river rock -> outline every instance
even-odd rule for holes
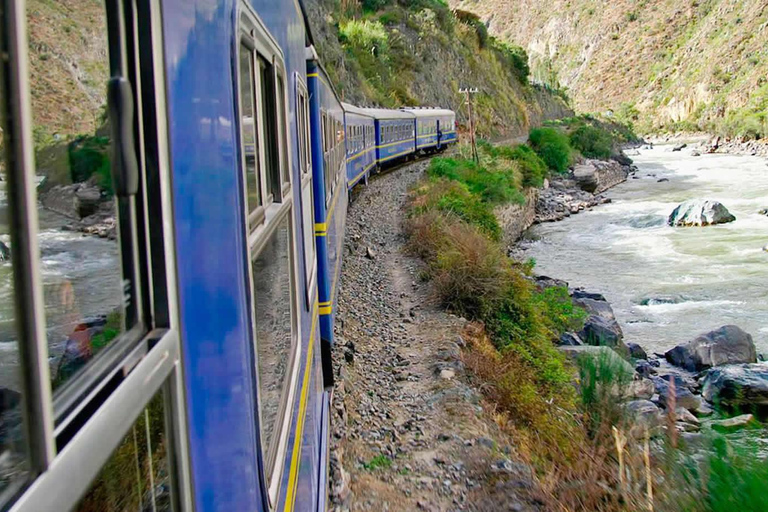
[[[683,149],[687,147],[687,144],[685,143],[674,146],[672,149],[673,152],[679,152]]]
[[[0,261],[9,261],[11,257],[11,253],[10,249],[4,242],[0,241]]]
[[[659,395],[659,403],[667,407],[671,404],[671,393],[670,379],[675,379],[675,386],[674,395],[675,407],[682,407],[688,410],[695,410],[699,408],[701,404],[700,398],[692,393],[687,387],[678,384],[677,379],[672,376],[668,376],[670,380],[656,376],[650,377],[655,386],[656,391]]]
[[[732,432],[746,428],[760,426],[752,414],[745,414],[724,420],[712,421],[710,425],[714,430],[725,433]]]
[[[742,410],[755,408],[768,411],[768,364],[749,364],[731,365],[715,368],[708,371],[703,380],[702,396],[708,401],[731,410]]]
[[[605,346],[613,348],[618,348],[623,346],[623,333],[618,323],[614,320],[608,320],[600,316],[592,315],[587,319],[583,328],[578,334],[580,339],[584,340],[587,344],[597,346]]]
[[[648,400],[634,400],[624,404],[624,409],[628,416],[633,419],[633,424],[651,429],[658,426],[662,423],[662,417],[661,412],[657,406],[652,402]]]
[[[700,421],[693,413],[686,409],[682,407],[677,407],[675,411],[676,418],[680,421],[690,424],[695,425],[700,425]]]
[[[578,334],[579,338],[589,345],[616,347],[622,347],[623,333],[616,319],[612,308],[602,295],[581,292],[572,294],[573,304],[584,308],[589,315],[582,330]]]
[[[761,215],[768,216],[768,208],[763,208],[758,211],[758,214]]]
[[[563,346],[580,346],[584,345],[584,344],[577,334],[573,332],[568,332],[561,334],[558,341],[558,345]]]
[[[598,194],[626,180],[628,176],[627,167],[614,160],[606,161],[588,159],[584,163],[574,166],[573,175],[576,182],[581,189],[592,194]]]
[[[612,366],[616,375],[623,374],[623,378],[628,380],[632,378],[634,371],[633,367],[613,350],[610,347],[600,346],[581,345],[583,346],[562,346],[557,348],[562,352],[571,360],[576,361],[580,359],[587,358],[602,360],[603,364],[608,364]]]
[[[80,218],[88,217],[96,213],[99,207],[102,197],[100,189],[96,186],[89,186],[86,182],[78,188],[75,194],[75,208]]]
[[[727,325],[715,330],[701,335],[685,344],[679,345],[665,353],[665,358],[672,364],[686,369],[690,371],[698,372],[713,367],[727,364],[748,363],[753,363],[757,362],[756,350],[751,335],[734,325]]]
[[[677,227],[684,226],[684,227],[713,225],[727,223],[737,220],[720,202],[711,200],[690,200],[682,203],[674,209],[668,219],[668,225]]]
[[[580,288],[572,290],[571,295],[572,299],[593,299],[591,300],[606,302],[606,298],[602,294],[596,293],[588,292]]]
[[[637,374],[643,377],[649,377],[657,373],[655,369],[647,360],[638,360],[636,363],[635,370]]]
[[[647,360],[647,354],[641,346],[635,343],[627,343],[627,347],[629,350],[629,354],[631,358],[638,360]]]
[[[627,398],[638,399],[644,399],[648,400],[655,394],[655,385],[649,378],[640,378],[632,381],[627,388],[625,395]]]
[[[535,276],[535,283],[538,290],[542,291],[549,288],[558,287],[568,288],[568,283],[562,280],[545,276]]]

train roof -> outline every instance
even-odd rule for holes
[[[370,112],[367,111],[370,109],[364,109],[348,103],[342,102],[342,107],[345,112],[358,115],[364,116],[373,119],[374,115]]]
[[[412,113],[400,110],[387,109],[375,108],[364,108],[360,109],[365,115],[369,115],[377,119],[414,119],[415,116]]]
[[[451,110],[438,108],[407,108],[407,107],[400,110],[408,112],[418,118],[427,117],[443,116],[450,115],[455,115],[455,112]]]

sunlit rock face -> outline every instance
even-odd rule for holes
[[[682,226],[686,227],[697,226],[703,226],[728,223],[736,220],[735,216],[731,214],[725,206],[716,201],[695,199],[684,202],[677,207],[668,218],[668,224],[671,226]]]

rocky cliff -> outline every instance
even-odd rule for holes
[[[615,115],[638,122],[638,127],[648,132],[666,128],[707,130],[727,135],[755,137],[766,136],[768,129],[765,112],[768,105],[768,51],[768,4],[761,0],[654,0],[648,1],[622,0],[521,0],[513,3],[500,0],[452,0],[451,6],[479,14],[491,34],[527,48],[534,78],[555,87],[566,87],[577,110],[595,112],[612,110]]]
[[[522,49],[496,40],[488,35],[486,28],[477,18],[468,13],[456,15],[438,0],[367,0],[361,1],[307,0],[305,4],[319,55],[338,91],[345,101],[365,106],[382,106],[392,108],[405,105],[440,106],[456,110],[460,124],[466,124],[467,110],[460,87],[477,87],[480,92],[473,97],[479,135],[486,137],[518,137],[527,134],[530,127],[539,125],[545,120],[563,117],[573,114],[565,101],[545,88],[532,85],[528,79],[527,57]]]

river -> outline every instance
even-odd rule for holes
[[[650,352],[662,352],[699,334],[726,324],[736,324],[754,336],[758,352],[768,356],[768,253],[761,250],[768,242],[768,217],[757,212],[768,205],[768,161],[757,157],[722,155],[692,156],[689,149],[672,153],[670,146],[657,146],[632,157],[639,170],[637,179],[631,179],[606,193],[613,202],[556,223],[538,225],[529,230],[523,256],[536,259],[536,273],[567,280],[571,286],[603,293],[611,303],[625,334],[625,341],[638,343]],[[738,219],[733,223],[699,228],[675,228],[667,226],[666,219],[679,202],[695,198],[715,199],[724,204]]]

